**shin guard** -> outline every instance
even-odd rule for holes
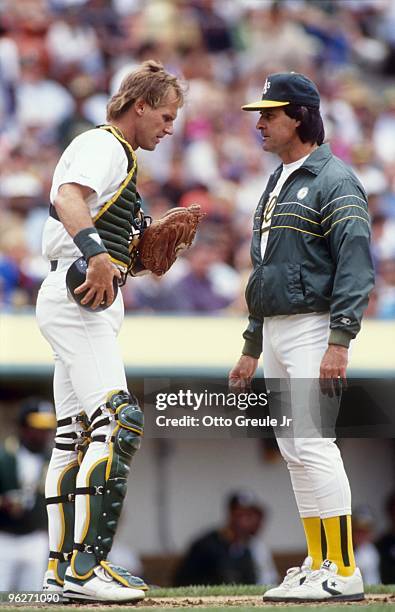
[[[111,548],[126,494],[128,477],[132,458],[140,446],[143,432],[143,414],[134,395],[122,391],[118,391],[111,394],[105,405],[99,407],[91,417],[90,439],[92,443],[108,444],[109,451],[107,456],[96,461],[87,470],[86,487],[76,487],[76,495],[86,495],[86,516],[81,541],[74,543],[74,550],[71,566],[73,574],[79,578],[87,578],[91,576],[95,566],[104,562]],[[89,448],[84,460],[89,460]]]
[[[70,562],[73,548],[75,484],[79,467],[77,460],[68,465],[62,472],[58,481],[58,496],[46,498],[46,505],[57,504],[61,523],[61,532],[56,550],[50,550],[48,568],[53,570],[54,579],[56,583],[61,586],[63,584],[65,572]]]
[[[49,587],[63,584],[64,576],[72,555],[74,536],[75,496],[76,478],[79,468],[79,456],[87,441],[87,416],[82,413],[76,416],[65,418],[57,421],[57,430],[55,440],[55,445],[47,475],[46,492],[46,502],[49,522],[50,542],[50,548],[48,570],[51,577],[47,579]]]

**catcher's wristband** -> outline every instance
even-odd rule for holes
[[[90,258],[96,255],[107,252],[98,232],[94,227],[90,227],[82,230],[77,233],[74,237],[74,242],[81,252],[87,263]]]

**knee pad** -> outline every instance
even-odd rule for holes
[[[106,558],[111,548],[126,494],[127,482],[131,460],[140,446],[144,420],[143,414],[134,395],[124,391],[116,391],[109,396],[107,402],[93,413],[90,422],[90,442],[101,442],[109,445],[109,456],[95,464],[89,472],[87,487],[76,488],[76,495],[84,494],[89,496],[89,511],[82,542],[74,544],[74,550],[78,552],[73,555],[72,568],[76,575],[89,575],[94,566]]]

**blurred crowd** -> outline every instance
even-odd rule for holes
[[[252,215],[270,173],[279,162],[274,156],[263,154],[254,113],[242,113],[241,104],[259,98],[267,73],[291,69],[307,74],[318,84],[322,97],[322,108],[327,136],[335,154],[352,165],[368,192],[373,235],[372,248],[378,280],[369,305],[368,316],[384,319],[395,319],[395,3],[390,0],[115,0],[0,0],[0,306],[13,309],[31,307],[49,264],[41,258],[41,230],[47,215],[52,172],[62,151],[76,134],[104,122],[106,101],[128,71],[145,59],[155,58],[188,83],[187,100],[175,124],[175,137],[163,141],[155,152],[138,151],[139,169],[138,182],[146,213],[155,218],[171,207],[199,202],[206,215],[197,243],[162,280],[152,276],[129,280],[123,291],[127,310],[147,312],[241,313],[245,311],[243,293],[249,270],[249,245]]]

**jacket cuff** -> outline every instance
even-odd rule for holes
[[[335,329],[330,331],[329,339],[327,344],[334,344],[343,346],[347,348],[349,347],[350,343],[354,336],[348,332],[340,329]]]
[[[245,340],[244,346],[242,350],[242,354],[245,355],[253,357],[258,360],[262,352],[262,349],[253,342],[250,340]]]

